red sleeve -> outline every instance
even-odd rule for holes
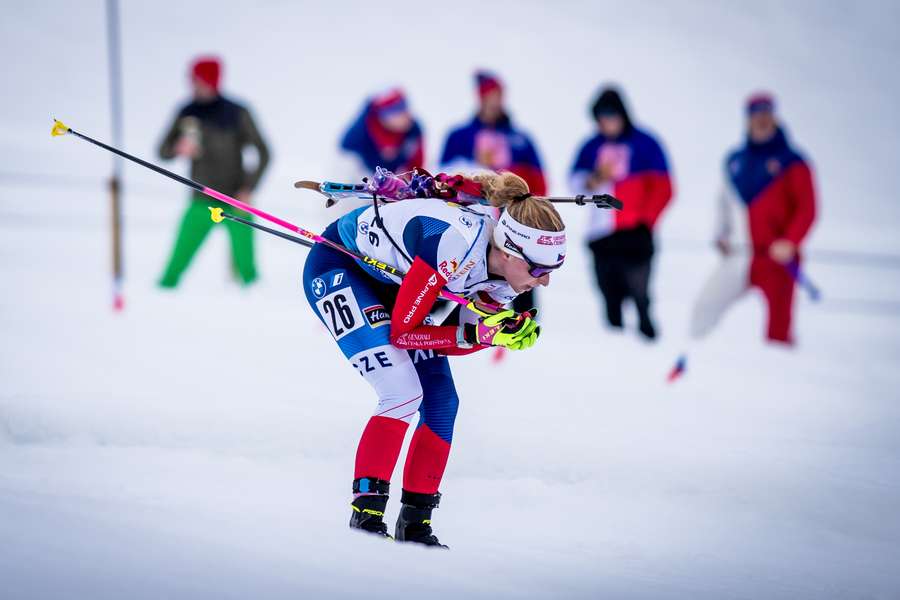
[[[428,326],[422,324],[446,282],[445,278],[417,255],[399,289],[396,302],[391,315],[391,343],[398,348],[409,349],[434,349],[457,348],[457,326]]]
[[[788,175],[788,180],[793,208],[793,214],[787,226],[784,237],[797,245],[801,243],[808,233],[815,219],[816,214],[815,195],[811,170],[805,163],[801,162],[791,166]]]
[[[645,195],[643,205],[643,221],[652,229],[659,217],[670,201],[673,195],[673,188],[670,176],[665,172],[656,172],[647,174],[645,184]]]

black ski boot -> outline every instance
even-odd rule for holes
[[[441,544],[432,532],[431,523],[432,510],[438,506],[440,499],[440,493],[432,494],[415,493],[403,490],[401,499],[402,505],[396,526],[395,535],[396,541],[417,543],[429,546],[447,549],[448,546]]]
[[[383,522],[384,512],[388,500],[389,482],[382,480],[370,478],[360,478],[353,481],[353,488],[354,494],[365,494],[354,499],[351,504],[353,511],[349,525],[353,528],[390,539],[387,529],[387,525]]]

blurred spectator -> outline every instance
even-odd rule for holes
[[[421,128],[410,112],[407,100],[402,90],[394,89],[367,100],[361,112],[345,133],[340,143],[340,163],[328,179],[339,181],[357,182],[366,176],[371,177],[376,167],[380,166],[398,175],[424,165],[424,140]]]
[[[528,135],[514,126],[504,105],[504,88],[498,77],[485,71],[478,71],[475,75],[478,99],[477,113],[470,122],[450,132],[443,149],[440,168],[448,172],[469,172],[481,170],[510,171],[522,177],[534,195],[545,195],[547,191],[546,180],[535,146]],[[513,304],[514,310],[521,312],[536,306],[533,290],[517,296]]]
[[[765,297],[769,311],[767,336],[770,341],[792,344],[791,323],[794,280],[801,266],[799,248],[815,220],[815,196],[811,170],[804,157],[790,146],[783,128],[776,119],[774,100],[769,94],[756,94],[747,101],[747,139],[743,146],[728,155],[724,167],[725,183],[719,199],[716,246],[724,258],[703,288],[694,306],[691,322],[691,334],[700,338],[712,329],[729,306],[750,287],[758,287]]]
[[[607,321],[613,328],[623,327],[622,302],[629,297],[634,300],[639,319],[639,330],[648,339],[656,338],[656,329],[650,317],[648,287],[654,250],[653,229],[660,215],[671,199],[673,190],[665,155],[660,145],[654,137],[634,125],[617,90],[611,87],[603,90],[591,108],[599,131],[580,148],[572,169],[570,183],[573,192],[579,194],[612,193],[624,203],[623,210],[615,211],[588,207],[590,218],[588,242],[593,254],[597,282],[605,300]]]
[[[222,96],[219,92],[222,68],[219,59],[201,56],[192,65],[190,71],[193,94],[193,100],[178,111],[159,148],[160,158],[169,159],[179,156],[191,159],[191,178],[204,185],[248,203],[269,161],[269,151],[249,112],[245,107]],[[250,220],[251,215],[195,192],[183,217],[172,254],[160,283],[163,288],[174,288],[213,225],[208,207],[216,206]],[[232,248],[232,267],[244,285],[252,283],[257,277],[254,259],[252,229],[240,223],[225,221]],[[256,167],[250,170],[244,169],[243,150],[249,146],[254,147],[258,155]]]

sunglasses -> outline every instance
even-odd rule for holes
[[[555,265],[544,265],[533,261],[527,257],[522,247],[514,242],[510,237],[508,233],[504,233],[506,239],[504,245],[507,248],[517,253],[527,264],[529,268],[528,272],[531,277],[539,278],[561,267],[563,263],[562,261]]]

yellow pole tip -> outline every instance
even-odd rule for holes
[[[222,207],[212,207],[208,207],[211,214],[211,220],[216,223],[220,223],[224,220],[223,211]]]
[[[68,133],[69,129],[65,124],[58,120],[54,119],[54,124],[51,130],[51,136],[60,136]]]

